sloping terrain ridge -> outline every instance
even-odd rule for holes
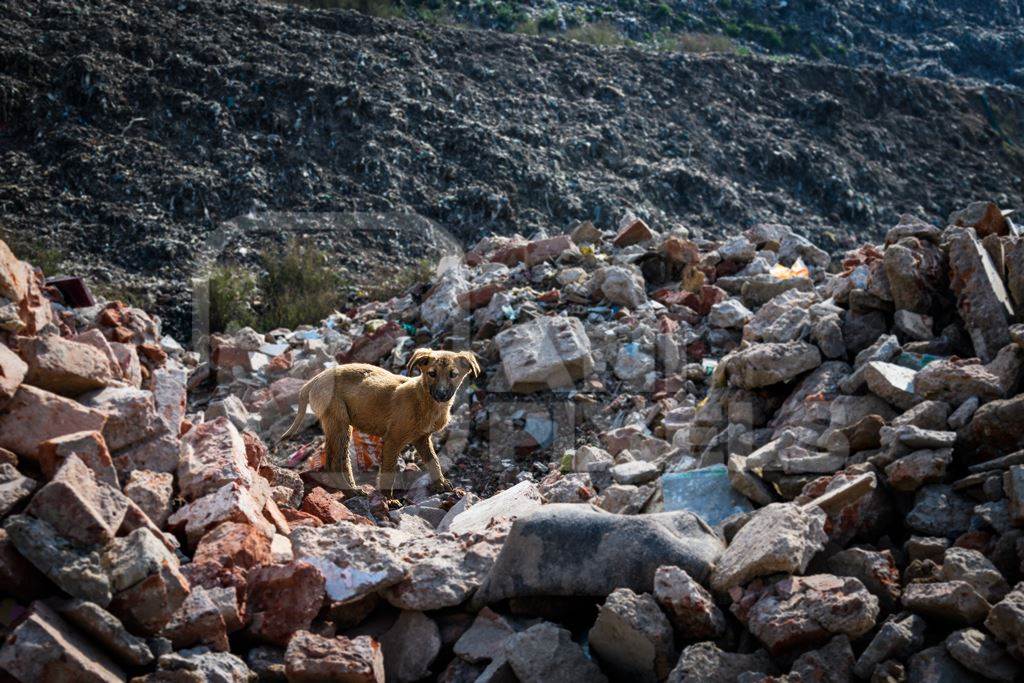
[[[592,47],[571,42],[375,19],[346,11],[317,11],[238,1],[181,0],[148,2],[12,0],[0,9],[0,232],[14,243],[32,241],[61,251],[64,269],[142,290],[179,335],[188,321],[188,274],[198,251],[226,220],[263,211],[411,213],[433,220],[468,245],[485,234],[565,230],[585,218],[606,229],[631,209],[657,229],[682,224],[711,236],[731,232],[760,221],[784,221],[832,250],[877,236],[905,212],[938,217],[981,197],[1007,207],[1021,204],[1024,97],[995,87],[973,89],[876,71],[738,57],[700,57]],[[398,233],[355,232],[350,240],[312,229],[311,236],[338,253],[340,265],[360,273],[386,253],[390,266],[433,248]],[[229,243],[254,249],[285,240],[285,234],[238,230]]]

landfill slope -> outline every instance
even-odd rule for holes
[[[832,251],[879,233],[905,211],[935,217],[983,196],[1008,207],[1020,204],[1023,99],[1011,90],[979,89],[833,65],[599,48],[575,43],[374,18],[343,11],[314,11],[243,1],[82,2],[13,0],[0,11],[0,231],[15,244],[30,242],[56,252],[63,269],[133,293],[183,337],[190,322],[190,277],[197,256],[235,217],[271,212],[329,214],[371,211],[429,219],[467,246],[483,235],[564,231],[584,218],[611,229],[628,208],[658,225],[685,225],[710,236],[736,232],[758,221],[782,221]],[[335,230],[329,225],[299,225],[298,233],[337,254],[339,266],[360,277],[440,252],[436,239],[400,231]],[[231,258],[284,242],[288,232],[233,228],[223,250]]]
[[[213,335],[209,359],[179,345],[147,312],[115,301],[75,307],[0,240],[0,386],[0,573],[9,618],[0,621],[0,677],[159,683],[169,680],[276,681],[672,681],[1020,680],[1024,674],[1024,578],[1021,564],[1024,500],[1024,236],[998,205],[977,201],[935,225],[910,216],[837,259],[779,224],[761,224],[723,240],[692,239],[685,230],[627,217],[611,232],[588,224],[542,239],[487,237],[435,275],[431,285],[302,327]],[[405,387],[426,402],[436,366],[417,372],[417,348],[471,351],[480,365],[449,404],[431,406],[452,418],[432,438],[445,481],[411,448],[393,455],[367,433],[352,435],[353,485],[322,471],[325,438],[310,414],[283,441],[308,379],[337,363],[366,362],[405,376]]]

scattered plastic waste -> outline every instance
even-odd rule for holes
[[[780,280],[786,280],[798,277],[809,277],[810,273],[808,268],[801,258],[797,258],[793,265],[789,267],[779,264],[775,264],[769,271],[771,275]]]

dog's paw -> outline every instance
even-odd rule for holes
[[[454,491],[455,487],[448,479],[442,479],[433,483],[433,487],[434,491],[440,493],[449,493]]]

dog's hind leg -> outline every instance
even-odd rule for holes
[[[421,459],[424,463],[432,480],[434,485],[445,491],[451,491],[453,488],[451,484],[445,477],[442,471],[438,458],[434,449],[430,435],[427,435],[415,441],[414,445]]]
[[[337,402],[330,406],[320,421],[325,434],[325,455],[324,470],[331,473],[341,474],[344,480],[344,487],[348,489],[356,489],[349,450],[349,444],[351,436],[351,429],[348,412],[344,404]]]

